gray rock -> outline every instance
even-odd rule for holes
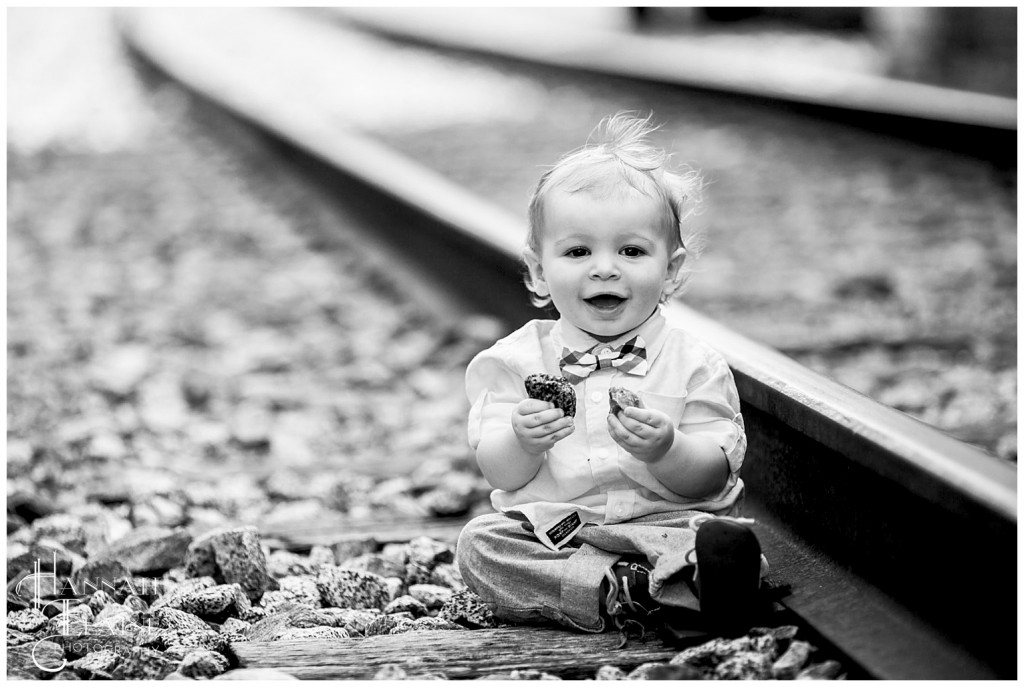
[[[312,607],[319,607],[321,603],[321,597],[316,582],[316,578],[312,576],[290,576],[279,579],[278,583],[280,588],[276,593],[280,595],[287,600],[308,605]]]
[[[319,566],[314,564],[307,557],[285,550],[275,550],[267,558],[267,566],[268,574],[277,579],[289,576],[315,574]]]
[[[227,640],[220,634],[212,630],[182,630],[167,629],[159,631],[156,639],[149,641],[145,644],[153,648],[161,649],[169,656],[180,659],[193,650],[200,649],[223,653],[227,647]]]
[[[34,608],[30,608],[22,610],[15,611],[8,613],[7,620],[7,628],[26,633],[33,633],[43,628],[47,623],[48,619],[42,612]]]
[[[437,630],[456,631],[466,631],[465,627],[442,618],[432,617],[422,617],[402,622],[390,631],[389,634],[398,634],[402,632],[419,631],[433,631]]]
[[[402,578],[396,577],[388,577],[384,579],[385,587],[387,591],[387,601],[389,602],[397,598],[405,593],[406,586]]]
[[[369,573],[383,577],[397,577],[404,578],[406,574],[406,567],[397,563],[393,560],[378,554],[369,553],[348,559],[339,566],[346,569]]]
[[[405,595],[397,598],[387,604],[383,610],[385,614],[391,614],[407,612],[414,618],[422,617],[428,615],[428,610],[422,602],[411,596]]]
[[[96,618],[103,610],[109,606],[120,607],[116,600],[104,589],[99,589],[89,596],[88,605]]]
[[[74,661],[69,665],[79,674],[87,678],[92,676],[97,673],[109,675],[122,660],[122,656],[115,651],[108,649],[94,651]]]
[[[82,678],[72,669],[66,669],[54,675],[53,680],[57,681],[72,680],[81,680]],[[100,672],[95,673],[99,679],[110,679],[107,673]]]
[[[774,638],[780,649],[784,651],[788,646],[790,641],[795,637],[798,632],[799,628],[793,625],[785,625],[774,627],[759,627],[751,628],[748,634],[752,637],[765,636],[770,636]]]
[[[335,566],[323,566],[317,575],[316,582],[324,606],[355,609],[374,608],[381,609],[391,600],[385,579],[377,575],[342,568]]]
[[[107,606],[92,623],[92,628],[97,632],[133,637],[137,635],[142,627],[141,614],[127,609],[122,606]]]
[[[158,627],[166,629],[185,630],[206,631],[210,629],[209,625],[199,617],[188,612],[174,608],[165,607],[156,609],[150,614],[153,621]]]
[[[220,632],[223,634],[228,634],[237,633],[242,634],[246,633],[252,624],[246,621],[236,618],[229,618],[220,626]]]
[[[462,578],[461,573],[458,568],[454,563],[440,563],[431,572],[429,583],[450,588],[456,591],[460,591],[467,588]]]
[[[134,594],[127,595],[122,603],[127,608],[136,612],[144,612],[150,608],[149,604],[139,596]]]
[[[133,505],[132,516],[134,522],[139,526],[150,526],[179,527],[185,525],[188,519],[184,507],[166,496],[158,494],[153,494],[142,503]]]
[[[141,647],[134,647],[129,654],[118,666],[112,674],[114,679],[137,680],[159,680],[171,673],[176,671],[179,665],[179,661],[168,658],[158,651]]]
[[[660,669],[665,664],[656,662],[647,662],[638,666],[628,673],[625,678],[627,680],[647,680],[652,671]]]
[[[61,668],[64,663],[64,651],[59,644],[49,641],[41,641],[7,649],[7,679],[45,679]]]
[[[403,622],[400,618],[394,615],[382,615],[373,620],[363,628],[362,634],[365,636],[372,636],[388,634]]]
[[[182,593],[178,592],[160,599],[153,609],[165,607],[172,608],[190,613],[203,619],[215,622],[221,622],[229,617],[241,617],[250,607],[250,602],[237,584],[226,584],[205,588],[201,588]]]
[[[258,608],[265,611],[267,615],[272,615],[278,612],[283,608],[293,604],[298,603],[312,608],[313,604],[306,602],[298,602],[293,595],[289,595],[279,590],[278,591],[266,591],[258,604]],[[319,605],[319,599],[316,604]]]
[[[80,568],[76,569],[71,578],[72,585],[79,594],[84,594],[104,592],[109,593],[132,581],[132,574],[126,565],[119,560],[112,559],[93,558]]]
[[[752,638],[744,636],[733,640],[722,638],[717,638],[696,646],[688,648],[678,654],[669,662],[674,665],[681,664],[687,664],[702,670],[713,670],[718,664],[740,652],[749,652],[752,648]]]
[[[772,635],[751,636],[751,650],[770,656],[774,659],[781,653],[778,640]]]
[[[191,576],[210,575],[219,582],[239,584],[251,602],[258,601],[270,586],[266,557],[260,545],[260,538],[256,527],[242,527],[224,530],[215,530],[198,537],[189,547],[185,567]]]
[[[809,643],[794,639],[790,644],[788,649],[772,664],[772,674],[775,679],[784,679],[789,680],[794,679],[805,666],[810,658],[813,648]]]
[[[81,518],[67,513],[55,513],[35,520],[31,523],[29,536],[35,541],[42,539],[56,541],[68,550],[81,555],[85,555],[86,534]]]
[[[454,552],[450,546],[444,543],[422,535],[410,541],[407,545],[406,581],[407,585],[430,583],[431,573],[438,564],[451,564],[454,560]]]
[[[760,653],[749,651],[740,651],[718,664],[714,670],[714,679],[733,680],[765,680],[772,678],[772,662],[771,657]]]
[[[499,623],[490,610],[476,594],[469,590],[465,589],[452,594],[439,611],[438,617],[446,619],[472,629],[497,627]]]
[[[383,615],[379,609],[347,609],[331,608],[329,609],[322,609],[318,612],[332,618],[332,625],[345,628],[352,635],[364,635],[366,628],[379,619]]]
[[[619,667],[611,665],[603,665],[597,670],[594,680],[624,680],[627,674]]]
[[[281,610],[267,617],[252,624],[245,634],[250,641],[268,641],[275,640],[284,631],[296,628],[307,628],[321,626],[337,626],[334,616],[300,604],[288,603]]]
[[[841,679],[842,667],[837,661],[831,660],[809,666],[800,672],[795,679],[800,680],[834,680]]]
[[[8,628],[6,632],[6,645],[8,648],[20,646],[37,641],[36,635]]]
[[[350,638],[350,634],[342,628],[327,626],[318,626],[306,628],[294,628],[281,632],[276,639],[280,641],[290,641],[320,639],[346,639]]]
[[[442,486],[430,490],[418,497],[417,502],[427,513],[436,517],[450,517],[466,515],[476,503],[476,496],[474,492],[448,486]]]
[[[50,619],[45,631],[50,635],[57,635],[82,634],[88,632],[94,616],[88,605],[82,604],[73,606],[69,605],[66,611],[61,611]]]
[[[704,678],[703,672],[687,664],[676,664],[674,665],[665,663],[651,667],[646,674],[645,679],[650,680],[700,680]]]
[[[84,559],[66,548],[57,541],[42,539],[30,544],[15,542],[9,542],[7,550],[7,580],[12,580],[20,573],[33,573],[37,561],[44,571],[52,573],[56,569],[57,574],[63,576],[70,575],[74,567],[84,564]],[[29,599],[32,595],[32,584],[23,584],[20,591]]]
[[[197,679],[209,679],[222,674],[229,668],[229,660],[219,653],[208,650],[194,650],[185,655],[181,662],[179,672],[186,677]]]
[[[126,656],[134,646],[134,637],[128,634],[116,633],[99,629],[93,626],[88,633],[63,635],[51,639],[62,646],[67,659],[74,660],[95,652],[104,651],[112,651],[121,656]]]
[[[439,610],[454,594],[453,590],[447,587],[429,584],[416,584],[408,586],[408,594],[422,602],[429,610]]]
[[[108,559],[118,560],[133,573],[159,575],[181,564],[192,538],[186,530],[150,526],[135,529],[125,536],[112,543],[96,557],[101,560]]]
[[[332,547],[321,545],[314,545],[309,554],[309,560],[317,569],[321,566],[326,565],[335,565],[336,561]]]
[[[350,559],[364,554],[377,552],[380,547],[378,541],[372,538],[365,538],[363,539],[353,539],[336,543],[331,547],[334,558],[336,564],[342,564]]]
[[[408,563],[408,548],[407,544],[395,543],[388,543],[382,547],[380,553],[381,555],[394,561],[403,567]]]

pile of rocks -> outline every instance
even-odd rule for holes
[[[35,563],[25,555],[8,561],[8,573],[16,572],[8,589],[7,635],[9,676],[25,678],[57,677],[67,678],[158,679],[168,677],[210,678],[232,668],[231,642],[345,638],[424,630],[495,627],[494,617],[463,585],[450,546],[426,537],[380,547],[372,540],[315,548],[306,556],[282,550],[267,551],[254,527],[214,530],[194,539],[183,529],[142,537],[135,531],[94,560],[59,556],[56,576],[44,576],[40,590],[29,577]],[[35,541],[36,552],[71,542],[72,530],[51,528],[52,539]],[[43,559],[43,570],[49,570],[49,559]]]

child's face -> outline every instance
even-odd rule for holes
[[[547,291],[561,316],[580,329],[600,338],[611,339],[640,325],[654,312],[665,289],[670,286],[682,265],[686,254],[682,247],[671,252],[665,233],[665,211],[660,202],[650,197],[631,193],[625,196],[599,197],[584,192],[571,194],[555,190],[545,199],[539,256],[528,251],[526,261],[539,292]]]

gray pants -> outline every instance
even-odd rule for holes
[[[460,535],[457,546],[457,561],[466,585],[481,598],[498,618],[508,622],[531,623],[555,622],[585,632],[602,632],[606,626],[601,614],[600,588],[606,571],[623,556],[644,556],[653,567],[649,590],[652,598],[663,605],[699,610],[699,603],[687,583],[694,573],[696,531],[700,524],[716,517],[700,510],[649,515],[617,524],[584,526],[566,546],[555,552],[536,540],[525,520],[501,513],[480,516],[469,522]]]

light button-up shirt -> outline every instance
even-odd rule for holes
[[[646,343],[649,369],[642,377],[609,366],[595,371],[573,386],[578,399],[574,432],[545,453],[539,472],[523,487],[510,491],[496,489],[491,495],[492,505],[503,512],[519,511],[529,519],[539,540],[554,550],[565,544],[585,523],[617,523],[653,513],[684,510],[729,512],[743,491],[738,473],[747,443],[733,377],[722,356],[685,331],[671,328],[659,311],[639,327],[604,345],[563,320],[533,320],[475,357],[466,370],[466,387],[471,406],[468,425],[469,443],[475,450],[485,432],[509,428],[514,407],[526,397],[524,381],[532,373],[560,374],[558,363],[564,348],[581,351],[617,346],[639,334]],[[680,432],[710,436],[722,447],[731,473],[722,492],[697,500],[674,493],[654,477],[645,465],[616,444],[608,431],[609,389],[614,385],[635,391],[645,407],[660,410],[670,417]]]

